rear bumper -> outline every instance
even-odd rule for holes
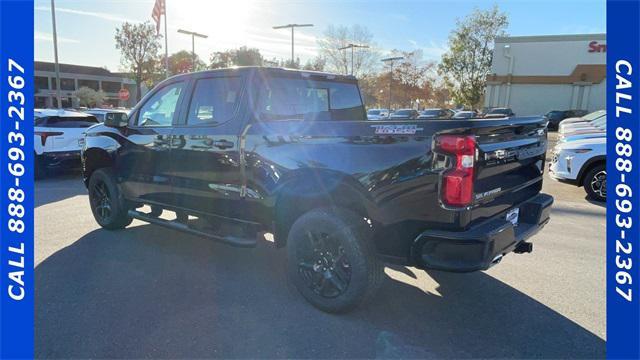
[[[513,251],[520,244],[535,234],[548,223],[553,197],[546,194],[539,194],[533,198],[517,206],[520,210],[518,225],[514,225],[504,217],[506,212],[496,216],[468,230],[462,232],[442,231],[429,230],[422,233],[414,240],[412,248],[412,256],[416,264],[421,268],[460,272],[468,272],[487,269],[495,263],[497,259]]]

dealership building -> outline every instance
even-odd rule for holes
[[[125,107],[131,107],[135,105],[136,83],[124,74],[118,73],[113,73],[106,69],[97,67],[67,64],[59,64],[61,98],[62,108],[78,107],[78,100],[72,93],[82,87],[89,87],[96,91],[103,90],[107,96],[102,106]],[[35,108],[52,108],[57,107],[55,65],[51,62],[35,61],[34,65],[35,75],[34,81],[35,85]],[[127,89],[130,95],[128,100],[120,100],[119,93],[121,89]]]
[[[500,37],[496,39],[491,72],[487,79],[485,94],[485,107],[510,107],[519,116],[544,114],[551,110],[560,110],[579,109],[593,111],[605,108],[606,92],[606,34],[585,34],[576,35],[526,36]]]

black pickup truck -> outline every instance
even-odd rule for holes
[[[526,241],[547,223],[553,198],[541,192],[547,140],[544,118],[471,119],[443,121],[368,121],[355,77],[273,68],[246,67],[178,75],[159,84],[121,121],[108,121],[87,130],[82,155],[84,179],[88,189],[91,208],[96,221],[106,229],[124,229],[134,218],[238,246],[251,247],[268,232],[277,247],[287,247],[289,277],[301,294],[316,307],[329,312],[345,311],[372,297],[384,276],[383,262],[459,272],[483,270],[499,262],[505,254],[531,252],[532,244]]]

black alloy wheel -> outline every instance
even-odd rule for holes
[[[129,216],[128,211],[131,206],[120,194],[112,169],[108,168],[101,168],[93,172],[90,177],[88,186],[90,206],[96,222],[102,227],[111,230],[115,230],[124,228],[132,222],[133,218]]]
[[[112,202],[108,188],[103,181],[97,181],[91,188],[91,198],[92,206],[96,214],[102,221],[107,222],[112,215]]]
[[[607,176],[606,167],[604,164],[599,164],[588,171],[584,178],[583,182],[583,186],[589,198],[596,201],[606,201],[607,191],[607,187],[606,174]]]
[[[322,297],[329,298],[334,298],[342,294],[347,290],[351,277],[351,269],[343,247],[338,244],[335,238],[330,237],[326,232],[314,231],[308,230],[306,236],[306,240],[298,252],[298,271],[303,280],[312,291]]]
[[[346,312],[373,298],[384,277],[384,266],[378,258],[372,237],[372,228],[365,218],[347,209],[333,208],[315,208],[297,218],[289,231],[287,239],[287,265],[289,278],[299,292],[307,301],[320,310],[332,313]]]
[[[591,190],[601,198],[606,198],[606,170],[601,170],[593,175],[591,178],[590,183]]]

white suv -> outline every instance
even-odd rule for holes
[[[79,112],[54,109],[35,109],[34,114],[35,121],[34,136],[35,166],[35,177],[40,178],[44,176],[47,169],[55,167],[68,166],[78,166],[80,163],[80,151],[85,130],[89,127],[100,123],[95,116]]]
[[[553,157],[549,167],[549,173],[552,179],[573,184],[577,186],[583,186],[589,198],[598,201],[606,201],[606,137],[600,137],[566,142],[556,145],[551,153]]]

